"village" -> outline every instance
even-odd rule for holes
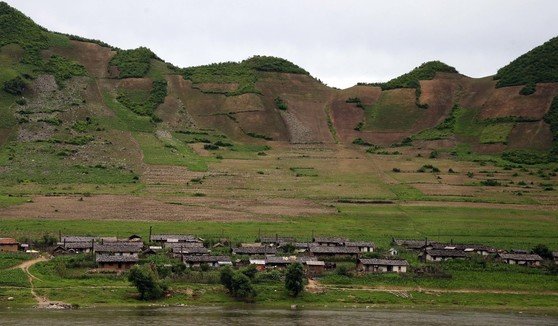
[[[501,264],[520,265],[539,268],[545,259],[531,250],[523,250],[517,249],[505,250],[478,244],[442,243],[426,239],[404,239],[392,238],[392,247],[386,250],[377,248],[372,241],[354,241],[341,237],[312,237],[311,241],[303,242],[292,237],[278,236],[258,236],[255,242],[234,244],[230,239],[220,239],[216,241],[208,241],[194,235],[180,234],[150,234],[147,242],[135,233],[127,238],[91,236],[59,235],[58,242],[40,252],[30,244],[20,243],[14,238],[0,238],[0,252],[25,252],[31,255],[45,254],[49,256],[76,255],[85,254],[96,262],[90,272],[115,273],[120,274],[141,263],[144,258],[154,255],[164,255],[183,264],[186,269],[206,270],[227,266],[240,268],[252,265],[259,271],[283,269],[292,264],[299,263],[304,267],[304,272],[308,278],[318,277],[328,271],[335,270],[338,263],[354,263],[352,270],[357,274],[376,273],[406,273],[414,267],[407,260],[401,257],[401,253],[415,255],[420,262],[431,264],[452,260],[483,259],[491,259]],[[549,258],[558,266],[558,252],[554,250]]]

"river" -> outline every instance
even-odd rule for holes
[[[72,310],[7,309],[0,309],[0,325],[42,325],[74,326],[81,325],[150,325],[240,325],[244,326],[253,325],[281,326],[296,325],[334,325],[338,326],[359,325],[404,325],[408,326],[417,325],[502,325],[510,326],[519,325],[558,325],[558,318],[551,316],[537,316],[522,314],[461,311],[435,311],[358,309],[346,310],[283,310],[212,307],[167,307],[165,308],[107,308],[97,309],[91,308]]]

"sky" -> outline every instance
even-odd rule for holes
[[[270,55],[285,58],[302,67],[330,86],[345,88],[360,82],[375,82],[386,81],[408,71],[426,61],[440,60],[456,68],[460,73],[473,77],[481,77],[495,74],[497,70],[520,55],[558,35],[558,1],[529,0],[411,0],[407,1],[313,0],[224,0],[220,1],[212,0],[103,0],[87,1],[65,0],[6,0],[7,3],[21,11],[47,29],[104,41],[114,46],[125,49],[147,46],[163,59],[180,67],[193,66],[225,61],[240,61],[254,55]]]

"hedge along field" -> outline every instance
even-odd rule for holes
[[[301,217],[284,217],[271,221],[214,222],[204,221],[105,221],[72,220],[4,219],[0,225],[0,233],[6,236],[21,237],[41,237],[45,232],[55,235],[60,231],[64,234],[87,235],[126,236],[133,233],[141,234],[146,240],[151,225],[154,233],[183,233],[194,234],[207,239],[217,239],[221,237],[228,237],[235,241],[254,241],[260,233],[270,235],[291,235],[303,240],[309,240],[313,235],[330,236],[344,236],[356,240],[372,240],[380,247],[389,248],[392,237],[419,238],[427,237],[432,240],[487,244],[504,249],[520,248],[529,249],[540,243],[546,244],[554,251],[558,250],[558,217],[555,211],[501,209],[495,208],[435,207],[389,205],[337,205],[340,213],[336,214]]]

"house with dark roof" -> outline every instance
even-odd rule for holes
[[[422,240],[412,239],[402,239],[392,238],[392,244],[398,246],[403,247],[410,250],[420,250],[425,248],[423,247],[430,244],[434,242],[426,239]]]
[[[357,259],[360,253],[358,247],[333,246],[314,246],[310,248],[310,253],[317,258],[326,260],[329,259]]]
[[[449,243],[451,244],[437,243],[431,243],[427,249],[444,250],[457,250],[462,251],[468,253],[475,253],[480,255],[485,256],[496,253],[497,249],[488,246],[476,244],[457,244]]]
[[[207,266],[215,268],[227,265],[232,265],[232,262],[229,256],[221,256],[199,255],[185,255],[181,258],[183,262],[187,268],[197,267],[201,267],[203,265],[207,265]]]
[[[348,240],[347,238],[337,237],[314,237],[312,241],[320,246],[344,246],[345,244]]]
[[[59,244],[67,243],[71,243],[90,242],[88,243],[94,242],[98,240],[98,237],[86,236],[62,236],[60,239],[60,243]]]
[[[19,242],[12,238],[0,238],[0,252],[17,252],[19,248]]]
[[[427,249],[422,252],[419,256],[420,259],[424,261],[442,261],[454,259],[464,259],[468,257],[468,255],[466,252],[457,250],[435,249]]]
[[[176,246],[172,248],[172,255],[175,257],[179,257],[182,255],[207,255],[210,253],[208,249],[202,246],[203,247],[186,247]]]
[[[539,266],[543,260],[539,255],[535,254],[508,254],[502,253],[497,256],[500,260],[508,264],[513,264],[531,266]]]
[[[168,243],[176,243],[199,242],[203,242],[201,239],[195,236],[191,235],[169,234],[160,234],[156,235],[152,235],[150,238],[150,242],[161,243],[161,244]]]
[[[65,254],[70,254],[89,253],[93,251],[94,242],[66,242],[56,248],[61,247],[65,250]],[[62,253],[62,250],[57,251],[61,253]]]
[[[384,273],[389,272],[402,273],[406,273],[409,265],[406,260],[398,259],[366,259],[362,258],[357,260],[357,269],[359,272],[370,273]]]
[[[93,250],[97,254],[103,255],[126,256],[137,256],[142,250],[143,244],[136,242],[110,242],[108,243],[98,244],[94,244]]]
[[[138,263],[139,259],[137,256],[131,255],[116,255],[100,254],[96,254],[96,262],[98,266],[98,269],[103,270],[115,271],[118,272],[130,269],[134,265]]]
[[[356,247],[358,248],[360,252],[373,252],[375,247],[375,244],[371,242],[363,241],[349,241],[345,242],[345,244],[346,247]]]
[[[267,245],[271,245],[278,246],[283,245],[288,243],[292,243],[296,242],[296,239],[292,237],[283,237],[276,236],[272,237],[261,237],[259,242],[262,244]]]
[[[204,247],[203,243],[201,242],[166,242],[168,243],[164,243],[161,245],[165,248],[170,248],[171,250],[176,247],[181,248],[185,248],[200,247]]]
[[[233,248],[232,250],[233,254],[238,255],[250,255],[248,256],[257,255],[263,256],[268,255],[274,255],[278,252],[276,247],[264,246],[243,246],[241,247]]]

